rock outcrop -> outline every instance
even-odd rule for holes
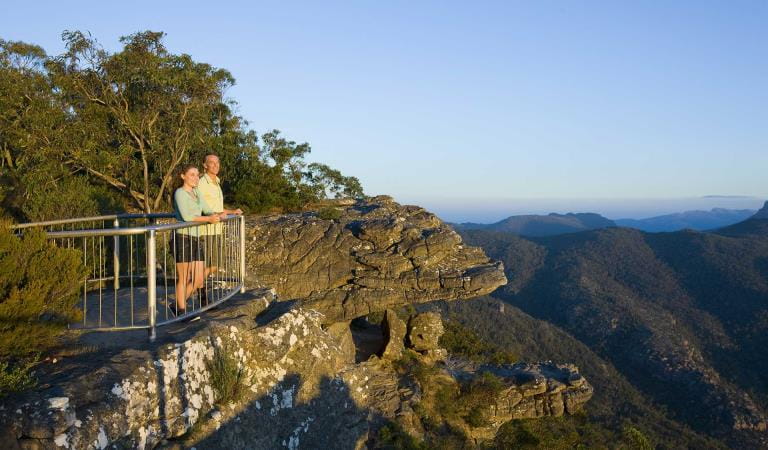
[[[408,326],[409,330],[408,335],[409,347],[417,351],[424,351],[439,349],[439,338],[443,335],[444,331],[442,320],[439,314],[435,312],[424,312],[416,315],[410,318]]]
[[[470,427],[467,432],[477,441],[493,439],[501,425],[515,419],[528,419],[552,416],[557,417],[566,414],[573,414],[581,410],[583,405],[593,396],[593,388],[572,364],[557,364],[549,362],[536,364],[520,363],[511,365],[470,367],[452,371],[456,379],[463,380],[475,378],[487,372],[501,379],[502,387],[494,402],[487,405],[488,425],[479,427]]]
[[[388,360],[396,360],[400,358],[404,349],[404,340],[407,328],[405,322],[399,318],[393,310],[387,309],[381,324],[385,345],[382,354],[382,358]]]
[[[5,400],[0,409],[0,448],[176,448],[180,447],[213,448],[361,448],[376,440],[376,430],[386,423],[397,422],[418,436],[421,429],[419,416],[413,412],[422,399],[422,387],[397,372],[393,363],[374,357],[362,363],[349,362],[347,325],[324,329],[322,313],[286,303],[273,303],[268,309],[269,295],[263,291],[235,298],[226,307],[206,313],[202,320],[180,325],[163,334],[165,341],[126,348],[100,360],[81,356],[42,371],[42,389]],[[456,380],[484,370],[496,370],[506,386],[495,403],[487,405],[494,421],[488,428],[474,430],[480,440],[509,418],[557,415],[575,411],[592,394],[588,385],[571,366],[539,365],[461,370]],[[242,390],[236,399],[222,399],[222,385],[237,379]],[[229,369],[222,371],[221,360],[229,361]]]
[[[438,300],[468,299],[489,293],[506,283],[502,265],[489,259],[479,248],[464,245],[458,234],[434,215],[419,207],[398,205],[388,197],[382,196],[339,208],[339,219],[321,219],[317,213],[309,213],[251,218],[247,220],[246,238],[249,284],[274,288],[282,299],[299,299],[304,306],[321,311],[328,322],[346,321],[372,313],[409,304]]]

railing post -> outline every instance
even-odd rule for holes
[[[120,274],[120,239],[118,235],[113,236],[113,264],[114,286],[114,290],[116,291],[120,289],[119,272]],[[120,223],[118,218],[115,218],[113,224],[114,229],[120,228]]]
[[[245,223],[244,216],[240,214],[239,219],[239,223],[240,231],[239,235],[240,257],[240,274],[241,288],[240,292],[245,294],[245,276],[246,272],[245,255]]]
[[[147,237],[147,248],[146,252],[147,258],[147,293],[148,309],[149,331],[149,338],[150,342],[154,342],[156,335],[156,230],[149,230]]]

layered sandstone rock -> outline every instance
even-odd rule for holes
[[[501,425],[515,419],[528,419],[544,417],[555,417],[578,412],[593,395],[593,388],[572,364],[547,363],[519,363],[511,365],[488,365],[476,367],[469,364],[461,369],[452,371],[455,378],[465,381],[480,376],[487,371],[500,379],[503,385],[494,402],[487,405],[489,423],[482,427],[468,427],[467,432],[477,441],[493,439]]]
[[[424,312],[416,315],[410,318],[408,325],[408,335],[409,347],[419,352],[424,351],[439,349],[439,340],[444,332],[444,327],[440,315],[435,312]]]
[[[411,377],[399,375],[389,361],[375,357],[361,363],[350,362],[348,324],[323,329],[323,314],[296,305],[286,308],[284,303],[274,303],[268,308],[269,294],[261,291],[233,299],[225,308],[207,313],[201,320],[179,325],[162,335],[159,343],[125,348],[106,358],[76,357],[57,370],[48,367],[41,376],[42,386],[39,390],[5,400],[0,408],[0,448],[183,448],[358,448],[369,445],[380,425],[394,420],[418,438],[422,428],[415,410],[422,398],[422,389]],[[547,365],[453,370],[456,380],[492,369],[504,380],[505,388],[494,403],[487,406],[492,410],[493,424],[487,428],[470,430],[477,439],[485,439],[502,423],[513,418],[555,415],[576,411],[591,396],[591,388],[572,366]],[[222,402],[215,380],[214,359],[223,355],[237,364],[244,390],[235,400]],[[397,333],[402,346],[405,324],[401,320],[402,332]]]
[[[468,299],[489,293],[506,283],[502,265],[489,259],[481,249],[464,245],[460,236],[434,215],[419,207],[398,205],[391,198],[382,196],[340,208],[340,219],[324,220],[315,213],[294,214],[253,218],[247,220],[246,238],[249,285],[260,285],[274,288],[282,299],[300,299],[303,305],[321,311],[329,322],[344,321],[408,304],[439,300]]]

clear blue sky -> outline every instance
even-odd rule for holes
[[[4,2],[0,7],[0,38],[38,43],[53,55],[63,50],[59,35],[65,29],[88,30],[109,49],[118,49],[118,36],[146,29],[166,31],[168,49],[232,71],[238,83],[228,94],[240,103],[240,112],[256,130],[281,129],[288,137],[313,144],[312,157],[360,178],[369,194],[387,193],[403,201],[429,205],[510,199],[685,198],[716,194],[768,197],[768,1],[609,1],[449,2],[445,1],[269,2],[173,2],[159,1],[123,3],[117,9],[108,2]]]

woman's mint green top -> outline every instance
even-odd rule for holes
[[[196,217],[213,214],[215,213],[206,203],[196,187],[193,190],[194,196],[182,188],[178,188],[174,194],[174,213],[178,221],[191,222]],[[203,234],[203,228],[208,225],[200,225],[200,226],[178,230],[178,233],[193,236],[199,236]]]

